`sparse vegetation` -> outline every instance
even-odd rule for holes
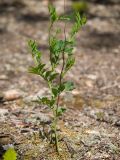
[[[120,13],[119,0],[66,0],[65,14],[64,13],[64,1],[58,0],[0,0],[0,7],[0,79],[0,160],[4,160],[4,154],[8,153],[8,148],[14,147],[15,151],[17,154],[17,160],[77,160],[82,159],[90,160],[97,159],[120,160],[120,73],[120,42],[120,36],[119,17]],[[70,80],[74,82],[76,87],[73,91],[61,92],[60,95],[59,108],[63,108],[67,109],[64,113],[59,116],[57,120],[57,133],[59,148],[59,155],[56,151],[55,136],[50,127],[54,118],[52,114],[52,109],[45,104],[33,102],[34,100],[38,101],[45,96],[51,101],[51,93],[45,79],[44,80],[38,75],[29,74],[27,70],[29,66],[37,67],[37,63],[35,59],[35,66],[31,55],[28,54],[27,41],[34,38],[38,51],[42,52],[41,59],[40,57],[42,63],[46,64],[44,68],[48,71],[52,68],[49,59],[49,50],[48,35],[49,21],[48,2],[52,3],[54,5],[58,15],[67,15],[71,16],[72,20],[58,19],[54,22],[49,34],[53,37],[56,33],[56,29],[58,29],[57,35],[57,40],[64,40],[64,28],[65,24],[66,38],[69,38],[72,25],[75,21],[73,15],[72,17],[73,10],[72,6],[73,2],[79,2],[83,1],[87,2],[88,10],[84,12],[87,15],[88,19],[87,25],[80,30],[76,37],[76,43],[72,53],[75,60],[74,66],[68,71],[66,73],[62,80],[62,83]],[[58,74],[51,84],[55,86],[59,85],[59,76],[62,66],[62,53],[60,53],[60,61],[55,70]],[[67,53],[65,53],[65,61],[67,58]],[[7,158],[12,158],[10,154]],[[31,45],[34,41],[32,40]]]
[[[66,92],[74,89],[74,85],[73,82],[69,81],[65,81],[64,78],[67,73],[75,63],[75,59],[73,53],[73,51],[75,43],[75,37],[80,28],[86,23],[86,19],[85,17],[81,17],[79,13],[77,11],[75,14],[75,23],[72,28],[69,34],[69,36],[66,36],[66,23],[71,20],[69,16],[63,15],[65,16],[60,16],[56,13],[56,9],[51,5],[49,7],[50,18],[49,37],[49,52],[50,50],[49,59],[49,64],[44,64],[41,59],[42,55],[41,51],[39,51],[37,43],[33,40],[29,40],[29,46],[31,50],[35,65],[34,66],[29,68],[29,72],[36,74],[40,76],[45,80],[48,85],[51,94],[50,97],[38,97],[38,100],[36,100],[38,103],[46,105],[50,108],[53,114],[53,118],[51,126],[51,143],[55,143],[57,152],[59,152],[57,129],[57,124],[60,116],[65,112],[66,108],[62,107],[64,106],[59,106],[59,102],[61,93],[64,91]],[[64,37],[63,39],[59,39],[57,35],[62,34],[62,30],[60,28],[56,29],[55,33],[52,33],[52,31],[54,23],[58,22],[59,21],[64,21],[65,25],[63,32]],[[57,71],[57,69],[60,65],[60,72]]]

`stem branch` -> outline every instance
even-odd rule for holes
[[[61,86],[62,81],[62,77],[64,69],[65,63],[65,50],[66,44],[64,44],[64,46],[62,54],[62,58],[63,64],[62,62],[62,67],[59,79],[59,86]],[[60,95],[61,94],[59,94],[57,100],[57,102],[56,115],[59,107]],[[64,42],[66,42],[66,23],[65,21],[64,28]],[[65,13],[65,0],[64,1],[64,15]]]

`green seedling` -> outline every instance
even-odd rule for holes
[[[38,49],[38,45],[36,41],[32,40],[30,40],[28,44],[30,49],[32,53],[32,56],[34,60],[34,66],[29,68],[29,72],[38,75],[43,78],[46,82],[51,93],[49,97],[48,96],[44,97],[38,97],[37,102],[44,105],[47,105],[52,112],[54,118],[52,119],[51,130],[52,143],[54,143],[56,147],[56,150],[59,154],[59,144],[58,146],[59,141],[57,131],[57,127],[58,121],[60,117],[65,111],[67,109],[59,105],[61,93],[65,91],[66,92],[74,90],[74,86],[73,82],[69,81],[65,81],[65,76],[70,69],[71,69],[75,62],[75,57],[74,59],[73,51],[75,44],[75,39],[76,35],[81,28],[81,27],[85,25],[86,21],[86,20],[85,16],[81,17],[79,13],[75,13],[75,22],[72,27],[70,33],[69,31],[67,37],[66,34],[66,26],[68,22],[72,19],[70,17],[65,15],[63,16],[59,16],[56,11],[55,7],[51,5],[49,5],[50,21],[50,25],[48,30],[49,34],[49,43],[48,41],[49,47],[49,63],[47,64],[43,63],[42,58],[43,53]],[[54,24],[58,22],[58,21],[62,21],[65,25],[63,31],[59,28],[55,29],[53,29]],[[64,37],[63,39],[62,39],[57,38],[61,36],[58,35],[62,35],[63,32]],[[58,71],[58,67],[61,68],[59,73]]]

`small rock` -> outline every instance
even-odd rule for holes
[[[3,145],[4,150],[8,150],[10,148],[14,148],[14,145],[12,144],[6,144],[8,145]]]
[[[21,128],[21,133],[27,133],[33,131],[29,128],[23,128],[22,130]]]
[[[86,75],[87,78],[92,80],[96,80],[97,78],[97,76],[92,74],[90,74]]]
[[[115,122],[115,126],[116,126],[120,127],[120,120],[119,120]]]
[[[49,92],[47,88],[42,88],[40,91],[33,95],[31,95],[27,97],[24,98],[24,102],[27,103],[29,103],[38,99],[38,97],[43,97],[44,95],[48,95]]]
[[[93,81],[91,80],[86,80],[85,83],[88,87],[93,88],[94,84],[93,86]]]
[[[7,75],[0,75],[0,80],[8,80],[8,79]]]
[[[31,118],[28,118],[24,120],[25,123],[29,123],[34,124],[38,122],[39,121],[41,123],[46,124],[50,124],[51,122],[50,116],[47,115],[42,113],[37,113],[32,115],[31,114]]]
[[[0,94],[0,103],[3,103],[4,101],[4,96],[1,92]]]
[[[36,118],[25,118],[24,121],[24,123],[31,124],[36,124]]]
[[[7,145],[12,143],[12,140],[9,134],[3,134],[5,133],[1,134],[0,132],[0,145]]]
[[[71,93],[74,95],[79,95],[80,94],[79,90],[74,89]]]
[[[86,133],[91,134],[98,136],[100,136],[100,133],[98,131],[92,130],[87,130]]]
[[[4,99],[7,101],[12,101],[22,97],[22,93],[20,91],[16,90],[12,89],[14,90],[9,90],[5,92],[4,93]]]
[[[41,113],[38,113],[33,116],[36,117],[37,120],[40,120],[41,123],[50,124],[51,122],[51,120],[49,116],[45,114]]]
[[[8,115],[9,111],[8,113],[8,109],[0,109],[0,117],[5,117],[3,116]]]

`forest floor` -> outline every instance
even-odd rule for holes
[[[65,94],[60,102],[66,104],[67,110],[63,117],[61,117],[58,130],[61,141],[59,142],[60,148],[60,155],[58,156],[53,146],[49,144],[49,125],[51,122],[51,114],[46,106],[40,106],[32,102],[37,96],[42,96],[48,93],[47,87],[40,77],[28,73],[28,67],[33,64],[32,58],[28,50],[27,41],[32,38],[38,41],[41,49],[44,54],[44,60],[48,62],[48,47],[47,43],[48,35],[48,24],[49,26],[47,7],[43,3],[36,0],[25,0],[15,3],[11,1],[6,5],[0,4],[0,157],[9,146],[14,146],[20,160],[92,160],[120,160],[120,8],[117,3],[110,5],[95,4],[91,3],[89,4],[88,21],[85,27],[80,32],[77,37],[77,45],[75,49],[76,64],[75,65],[66,78],[72,80],[76,85],[76,89],[71,93]],[[59,11],[62,12],[63,6],[62,2],[56,2]],[[62,28],[64,24],[57,24]],[[69,27],[73,24],[68,24],[67,29]]]

